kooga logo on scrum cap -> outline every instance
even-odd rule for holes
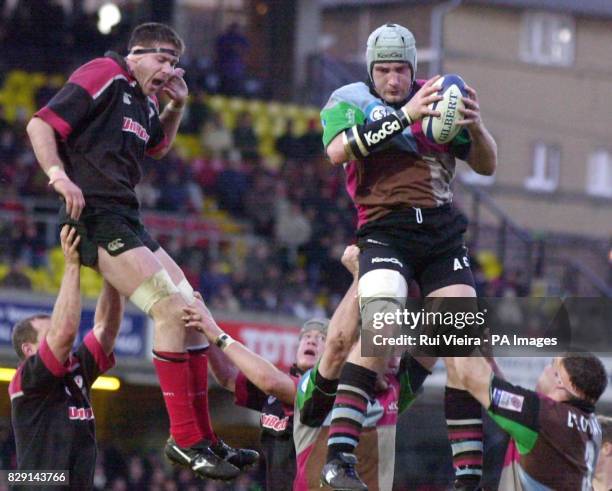
[[[380,59],[400,59],[404,56],[403,55],[401,51],[379,51],[377,54],[377,58]]]

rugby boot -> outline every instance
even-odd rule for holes
[[[216,443],[211,445],[210,448],[216,455],[239,469],[240,471],[244,471],[252,467],[258,463],[260,455],[257,451],[249,449],[235,448],[231,447],[219,438]]]
[[[239,475],[240,471],[237,467],[216,455],[210,448],[208,440],[204,440],[195,445],[185,448],[178,445],[171,436],[165,445],[164,452],[168,460],[175,464],[191,469],[198,477],[202,478],[224,480],[229,480],[233,479]]]
[[[357,459],[355,454],[343,452],[338,454],[338,457],[325,464],[321,472],[321,486],[326,485],[337,491],[367,491],[368,487],[359,477],[355,468],[357,464]]]

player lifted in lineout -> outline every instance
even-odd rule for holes
[[[333,92],[321,115],[324,131],[323,140],[327,155],[334,165],[344,164],[347,189],[358,210],[358,244],[361,249],[359,271],[359,295],[363,330],[371,329],[373,315],[403,309],[407,298],[407,282],[415,279],[424,297],[475,297],[474,283],[463,238],[467,223],[466,219],[452,204],[451,182],[454,176],[457,158],[465,160],[476,173],[493,175],[497,162],[496,144],[482,122],[477,94],[473,88],[465,87],[470,97],[464,97],[463,119],[457,122],[465,128],[448,144],[435,144],[424,136],[421,121],[424,116],[440,116],[428,105],[442,99],[435,85],[440,76],[427,80],[416,80],[417,54],[414,37],[408,29],[395,24],[386,24],[372,32],[367,42],[366,57],[369,80],[343,86]],[[327,463],[322,472],[322,483],[338,489],[367,489],[354,470],[354,450],[359,440],[368,400],[373,399],[376,379],[385,369],[388,357],[361,357],[361,345],[356,345],[341,373],[329,431]],[[482,422],[480,405],[463,387],[452,370],[448,370],[445,398],[445,410],[453,456],[456,489],[475,490],[482,474]]]
[[[194,298],[193,290],[179,267],[149,234],[140,221],[139,205],[134,189],[141,177],[141,164],[146,155],[159,159],[167,153],[176,135],[188,93],[182,69],[176,67],[185,46],[182,40],[168,25],[148,23],[136,27],[132,34],[126,57],[110,52],[79,67],[49,103],[35,114],[27,128],[38,162],[49,177],[49,184],[64,199],[59,221],[75,225],[81,237],[80,252],[82,264],[97,268],[108,282],[153,319],[155,328],[153,341],[154,363],[170,421],[170,437],[165,448],[166,456],[172,461],[190,468],[200,477],[230,479],[238,475],[239,468],[253,463],[259,455],[253,451],[232,449],[218,440],[211,426],[208,412],[206,338],[195,331],[186,331],[182,321],[182,309],[189,304],[205,309],[201,301]],[[160,113],[156,94],[161,92],[171,100]]]

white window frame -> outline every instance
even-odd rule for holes
[[[600,149],[590,153],[587,164],[586,189],[587,194],[595,197],[612,198],[612,153],[604,149]]]
[[[520,39],[520,57],[524,62],[555,66],[573,66],[575,56],[576,34],[575,20],[571,15],[542,11],[534,11],[528,10],[523,13],[522,26],[522,31]]]
[[[539,141],[535,143],[533,147],[533,153],[531,175],[525,180],[524,184],[527,189],[531,191],[542,192],[552,192],[556,190],[558,186],[559,180],[561,157],[561,149],[559,145]]]

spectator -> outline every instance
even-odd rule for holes
[[[323,155],[322,132],[321,133],[318,119],[312,118],[308,123],[308,128],[306,132],[299,140],[303,159],[311,159],[315,157]]]
[[[253,127],[253,121],[251,115],[245,111],[237,117],[237,124],[233,132],[233,138],[236,148],[240,151],[243,158],[249,160],[257,160],[259,156],[258,149],[258,140]]]
[[[294,125],[293,120],[287,120],[287,125],[284,134],[277,139],[276,146],[277,151],[287,160],[299,160],[303,154],[302,144],[299,138],[294,135]]]
[[[243,60],[249,45],[247,38],[242,33],[239,23],[233,23],[216,39],[216,66],[220,76],[220,88],[222,93],[230,95],[241,95],[244,89],[244,83],[246,75],[246,67]]]
[[[236,216],[242,216],[244,211],[244,199],[249,187],[247,177],[242,168],[239,152],[232,151],[227,162],[228,167],[218,174],[216,185],[216,194],[218,199],[218,203],[221,208]]]
[[[225,157],[233,147],[233,139],[232,134],[226,127],[220,114],[216,112],[209,121],[207,121],[202,130],[202,145],[209,156],[215,159],[220,159]]]

